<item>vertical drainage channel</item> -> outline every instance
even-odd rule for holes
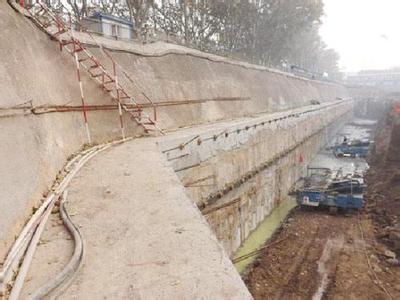
[[[263,246],[271,237],[273,234],[280,226],[288,214],[297,204],[295,200],[291,198],[287,198],[279,206],[274,209],[270,215],[266,217],[264,221],[252,232],[235,254],[233,258],[237,258],[257,250]],[[236,269],[239,273],[243,273],[248,266],[254,261],[257,256],[252,256],[235,264]]]

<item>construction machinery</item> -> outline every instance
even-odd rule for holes
[[[356,194],[348,194],[330,193],[325,191],[313,190],[304,190],[299,192],[297,198],[298,203],[302,206],[321,207],[326,207],[333,211],[340,209],[346,212],[356,209],[357,210],[363,208],[363,198],[362,194],[354,195]]]
[[[334,146],[332,147],[333,151],[333,154],[337,157],[366,157],[367,153],[368,153],[371,142],[367,141],[354,140],[350,142],[346,141],[339,145]]]
[[[341,170],[334,172],[327,168],[309,168],[307,171],[307,176],[302,179],[301,186],[302,187],[292,190],[291,194],[296,196],[297,202],[302,207],[323,207],[327,208],[331,211],[341,210],[345,212],[348,212],[352,210],[360,210],[363,206],[363,194],[364,184],[362,176],[358,174],[349,174],[343,177]]]

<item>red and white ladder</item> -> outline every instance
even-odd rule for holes
[[[140,104],[136,102],[135,98],[127,92],[118,80],[117,69],[117,64],[109,54],[105,53],[111,61],[113,68],[112,72],[108,71],[106,67],[75,37],[73,28],[68,26],[64,20],[51,11],[47,5],[37,0],[34,4],[28,5],[25,8],[29,15],[39,27],[46,31],[52,38],[59,42],[60,50],[65,49],[74,58],[76,66],[81,96],[83,115],[85,123],[88,142],[91,143],[90,133],[88,123],[87,112],[85,108],[85,100],[83,86],[81,78],[81,69],[86,70],[90,77],[95,80],[104,91],[108,93],[118,106],[122,138],[125,139],[125,131],[123,119],[123,112],[128,113],[146,133],[153,131],[163,134],[162,130],[158,128],[155,120],[156,116],[154,103],[146,97],[149,102],[153,105],[154,113],[154,120],[144,111]]]

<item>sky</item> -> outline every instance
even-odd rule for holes
[[[325,15],[320,32],[323,39],[329,48],[335,49],[340,55],[340,66],[343,72],[353,72],[365,69],[384,69],[396,66],[400,66],[400,0],[324,0],[325,8]]]

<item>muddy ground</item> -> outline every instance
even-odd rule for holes
[[[400,165],[392,159],[388,163],[391,149],[399,150],[400,145],[391,145],[391,141],[397,141],[392,136],[393,122],[387,120],[380,124],[375,147],[372,152],[371,167],[366,176],[368,186],[365,196],[366,208],[360,212],[346,216],[342,214],[331,215],[326,211],[294,209],[281,228],[267,244],[272,244],[256,259],[253,266],[242,276],[255,299],[400,299],[400,267],[397,260],[400,254],[394,239],[400,214],[400,176],[397,176]],[[379,152],[379,159],[375,158]]]
[[[376,235],[380,242],[384,243],[400,257],[400,116],[397,116],[392,113],[380,126],[381,132],[376,138],[375,147],[372,149],[370,163],[372,167],[367,175],[368,191],[366,198],[367,205],[366,210],[373,218],[377,233]]]
[[[244,279],[255,299],[310,299],[314,297],[332,299],[385,299],[389,298],[382,286],[392,295],[393,299],[400,299],[400,268],[391,266],[387,261],[385,254],[385,248],[375,241],[372,219],[366,214],[348,216],[336,215],[330,215],[326,212],[314,211],[303,211],[297,208],[287,220],[280,231],[274,237],[271,242],[282,240],[284,241],[266,250],[263,255],[256,260],[254,267]],[[361,235],[360,224],[362,224],[364,240]]]

